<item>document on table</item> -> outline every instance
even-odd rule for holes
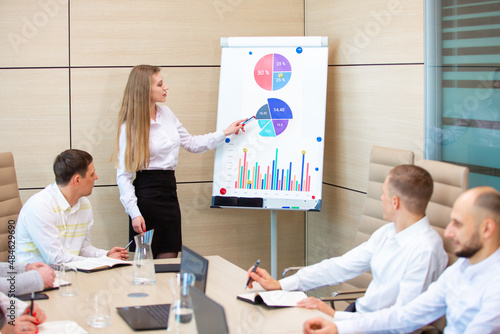
[[[236,298],[254,304],[265,304],[272,307],[296,307],[298,302],[308,297],[304,292],[300,291],[287,291],[277,290],[275,291],[268,291],[256,292],[245,294],[240,294]]]
[[[78,270],[87,272],[96,271],[104,269],[109,269],[115,266],[132,265],[132,262],[118,259],[111,258],[104,256],[105,257],[93,258],[88,258],[84,260],[69,262],[64,265],[72,266],[76,267]]]
[[[76,322],[67,320],[63,320],[61,321],[56,321],[46,322],[38,326],[39,334],[65,334],[69,333],[74,334],[85,334],[89,333],[80,326]]]
[[[53,286],[52,288],[44,289],[47,290],[56,289],[60,287],[61,286],[67,285],[71,284],[71,283],[67,281],[60,278],[61,277],[56,277],[54,281]]]

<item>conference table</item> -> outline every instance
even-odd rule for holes
[[[69,297],[60,296],[57,290],[47,291],[48,300],[39,300],[38,303],[47,314],[47,321],[71,320],[77,323],[89,333],[135,333],[117,312],[116,307],[143,305],[166,303],[172,303],[174,298],[172,290],[169,286],[169,279],[173,277],[176,273],[156,273],[156,285],[132,285],[132,266],[123,266],[96,272],[88,273],[78,272],[79,293],[75,296]],[[237,299],[236,295],[256,291],[263,291],[259,285],[255,283],[253,289],[244,289],[247,278],[246,270],[242,269],[219,256],[207,256],[209,264],[206,295],[224,307],[230,334],[237,334],[296,333],[302,333],[302,326],[305,320],[317,316],[327,316],[316,310],[311,310],[294,307],[288,308],[270,308],[260,305],[254,305]],[[110,326],[103,328],[93,328],[87,325],[87,316],[88,298],[91,293],[105,294],[109,301],[111,320]],[[180,258],[174,259],[155,260],[155,263],[180,263]],[[142,333],[165,333],[165,330],[151,330]],[[137,298],[128,295],[148,295]]]

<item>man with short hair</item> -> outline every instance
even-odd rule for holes
[[[385,225],[373,233],[369,240],[340,257],[335,257],[301,269],[296,274],[278,281],[274,280],[265,270],[259,268],[253,273],[249,269],[249,276],[267,290],[297,290],[306,291],[324,286],[338,284],[371,270],[374,277],[364,296],[348,307],[347,312],[337,312],[327,304],[314,297],[310,297],[298,303],[298,307],[315,308],[338,319],[344,319],[356,317],[358,313],[372,312],[396,305],[405,305],[426,290],[430,283],[437,279],[447,265],[448,257],[443,247],[442,239],[429,224],[425,211],[433,191],[433,180],[429,173],[420,167],[412,165],[400,165],[391,170],[383,185],[383,193],[381,197],[384,219],[393,222]]]
[[[94,183],[98,178],[95,169],[92,156],[85,151],[71,149],[63,152],[56,158],[53,167],[56,183],[50,185],[40,192],[32,196],[21,209],[15,231],[16,243],[16,263],[30,263],[40,261],[50,264],[66,263],[91,257],[97,257],[106,256],[119,259],[128,259],[128,251],[121,247],[115,247],[108,251],[95,248],[90,244],[90,233],[93,223],[93,214],[90,203],[86,196],[91,195]]]
[[[446,314],[447,325],[444,331],[445,334],[479,333],[484,334],[500,332],[500,193],[491,187],[477,187],[464,192],[455,202],[451,215],[451,220],[445,231],[445,237],[452,241],[455,255],[460,257],[453,265],[446,269],[439,279],[429,287],[427,291],[408,304],[363,315],[355,320],[332,322],[319,318],[311,319],[304,324],[304,333],[326,334],[347,333],[372,333],[376,332],[391,333],[411,332],[441,317]]]

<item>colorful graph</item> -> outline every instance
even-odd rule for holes
[[[283,101],[279,99],[273,98],[269,98],[267,104],[263,105],[258,111],[255,117],[258,121],[259,127],[262,129],[259,134],[264,137],[275,137],[279,135],[284,132],[288,125],[289,120],[294,118],[291,110],[289,106]]]
[[[278,90],[286,86],[290,79],[292,74],[291,65],[287,58],[279,54],[273,53],[275,54],[269,54],[261,58],[257,63],[254,69],[254,75],[256,83],[262,88],[269,91]]]
[[[278,168],[278,163],[279,149],[276,149],[275,158],[269,165],[265,166],[255,161],[255,165],[247,160],[247,155],[248,149],[244,148],[243,151],[244,152],[243,159],[239,158],[238,174],[238,178],[235,182],[235,189],[249,189],[276,190],[300,192],[309,192],[311,185],[311,176],[309,173],[310,164],[306,160],[306,150],[296,153],[299,158],[301,154],[301,165],[295,167],[292,162],[286,162],[281,164],[287,166],[287,168]],[[293,173],[297,170],[296,174]]]

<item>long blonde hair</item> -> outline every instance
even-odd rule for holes
[[[152,75],[161,71],[159,67],[148,65],[138,65],[133,68],[129,76],[125,89],[122,103],[118,118],[118,128],[114,151],[112,159],[118,169],[119,164],[118,160],[119,142],[121,126],[125,123],[126,139],[126,147],[124,159],[126,171],[132,172],[141,170],[147,167],[150,157],[149,145],[150,123],[150,111],[151,93]]]

